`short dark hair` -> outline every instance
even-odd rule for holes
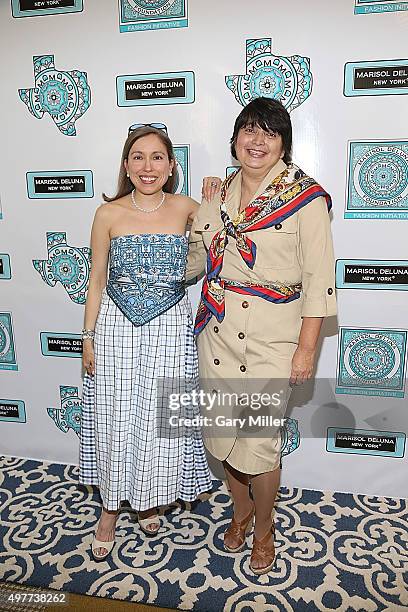
[[[291,161],[292,143],[292,127],[289,113],[285,108],[282,103],[275,99],[263,97],[258,97],[251,101],[241,112],[236,119],[231,140],[231,154],[236,160],[236,154],[235,145],[239,130],[243,127],[248,126],[258,126],[266,132],[276,132],[282,137],[282,141],[284,152],[283,162],[288,163]]]

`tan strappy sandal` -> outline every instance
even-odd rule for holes
[[[253,542],[253,546],[249,565],[254,574],[261,575],[268,573],[273,567],[275,559],[275,546],[274,544],[275,528],[273,524],[264,537],[259,540],[254,535]],[[253,567],[252,563],[255,559],[263,562],[265,566],[259,567]]]
[[[236,521],[234,517],[233,517],[229,526],[224,534],[224,547],[228,552],[235,553],[240,552],[244,548],[246,540],[246,535],[250,530],[252,526],[255,510],[254,504],[250,512],[244,519],[240,521]],[[237,546],[233,547],[229,546],[225,541],[230,538],[234,539],[238,542]]]

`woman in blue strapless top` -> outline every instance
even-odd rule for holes
[[[146,535],[155,536],[161,528],[157,508],[180,499],[190,501],[211,488],[211,480],[199,427],[183,427],[183,418],[197,417],[199,408],[194,404],[177,408],[178,394],[198,390],[198,368],[191,308],[184,286],[184,281],[188,244],[184,232],[196,213],[198,204],[191,198],[173,193],[177,178],[174,151],[163,125],[134,125],[124,145],[118,184],[118,192],[96,211],[91,234],[92,266],[85,313],[83,336],[83,363],[86,370],[83,392],[83,407],[80,442],[80,483],[99,486],[103,506],[101,516],[92,546],[94,558],[101,561],[111,552],[115,541],[115,525],[120,503],[126,499],[138,513],[140,526]]]

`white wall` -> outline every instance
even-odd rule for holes
[[[117,2],[110,0],[86,0],[83,13],[12,19],[9,1],[0,3],[0,48],[1,112],[0,189],[3,217],[0,221],[0,253],[10,254],[13,279],[0,281],[0,312],[12,312],[18,371],[0,370],[0,398],[24,400],[28,423],[0,422],[0,450],[3,454],[77,463],[78,439],[74,432],[62,433],[47,414],[47,407],[59,407],[59,385],[81,386],[80,359],[43,357],[38,337],[42,331],[76,333],[82,329],[83,307],[71,301],[60,284],[53,288],[46,285],[32,266],[32,259],[46,259],[46,231],[65,231],[70,245],[88,246],[91,221],[102,191],[114,192],[122,146],[130,123],[164,121],[174,143],[191,145],[192,196],[199,200],[203,175],[223,175],[231,161],[228,144],[235,116],[242,110],[225,84],[224,75],[245,73],[245,41],[249,38],[272,37],[275,54],[309,56],[314,80],[312,96],[292,112],[294,135],[294,161],[314,177],[333,195],[334,211],[332,226],[337,259],[407,259],[406,220],[344,220],[348,141],[370,139],[387,140],[408,138],[406,115],[407,98],[403,95],[348,98],[343,96],[343,72],[346,61],[406,58],[407,12],[354,16],[352,0],[329,3],[325,0],[279,2],[260,0],[252,4],[244,0],[189,0],[189,28],[119,34]],[[295,408],[291,416],[298,419],[302,437],[300,448],[285,458],[284,484],[316,488],[399,496],[408,495],[407,459],[327,453],[325,437],[316,437],[317,431],[354,422],[357,428],[368,429],[366,419],[380,412],[397,411],[399,424],[387,423],[383,430],[400,431],[407,399],[334,395],[337,343],[334,323],[329,322],[318,365],[317,377],[331,379],[318,385],[323,391],[302,408]],[[92,94],[91,107],[77,123],[77,137],[67,137],[60,133],[48,115],[37,121],[19,99],[18,88],[33,87],[32,55],[54,54],[57,68],[86,70]],[[116,104],[115,76],[119,75],[193,70],[196,78],[195,104],[120,108]],[[407,329],[407,292],[339,290],[339,322],[341,326]],[[95,197],[91,199],[32,200],[27,197],[25,173],[32,170],[93,170]],[[316,412],[322,404],[330,404],[325,411]],[[343,423],[348,410],[354,418]],[[335,402],[346,405],[347,410],[334,406]],[[197,303],[197,290],[192,290],[193,301]]]

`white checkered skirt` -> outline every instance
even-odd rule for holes
[[[170,413],[168,395],[164,396],[162,389],[165,385],[167,392],[182,392],[185,387],[198,389],[198,364],[193,332],[191,306],[187,296],[164,313],[142,326],[133,325],[104,291],[95,330],[95,377],[86,376],[84,380],[80,442],[80,483],[99,486],[104,508],[115,511],[123,500],[127,500],[135,510],[141,511],[170,503],[179,498],[191,502],[201,493],[211,488],[211,480],[200,430],[196,427],[182,428],[168,427]],[[196,415],[198,409],[192,406],[188,416]]]

